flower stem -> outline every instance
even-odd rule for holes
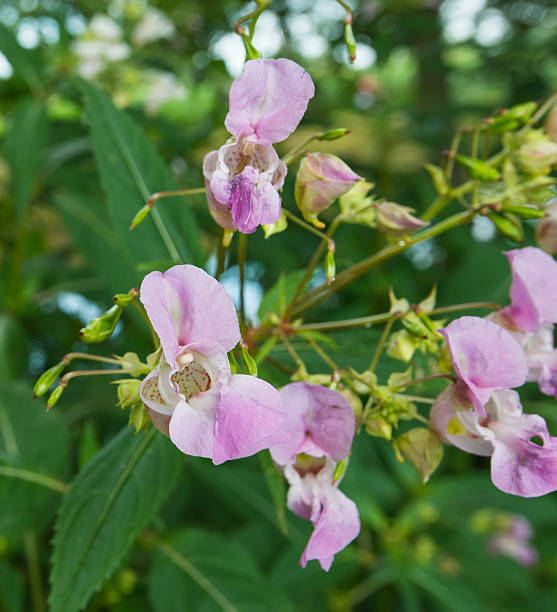
[[[417,379],[412,380],[405,383],[392,388],[393,391],[403,390],[410,386],[415,385],[434,380],[441,379],[447,379],[455,383],[458,379],[454,375],[448,374],[440,373],[422,377]]]
[[[308,336],[303,336],[303,338],[313,349],[334,372],[339,370],[338,366],[322,348],[314,339]]]
[[[66,493],[69,489],[69,485],[61,481],[44,474],[23,469],[0,465],[0,476],[10,477],[35,483],[60,493]]]
[[[30,587],[32,604],[34,612],[45,612],[46,610],[44,589],[41,575],[39,555],[36,535],[33,531],[29,530],[24,533],[24,545],[29,577],[29,583]]]
[[[247,238],[246,234],[240,233],[238,243],[238,260],[240,283],[240,310],[241,320],[244,325],[246,320],[245,309],[245,297],[244,293],[245,277],[245,266],[247,246]]]
[[[292,345],[288,339],[286,335],[282,330],[278,330],[278,334],[281,341],[284,345],[287,351],[294,361],[299,370],[303,372],[307,371],[305,364]]]
[[[59,384],[62,386],[66,386],[71,379],[79,376],[102,375],[123,374],[130,373],[125,369],[103,369],[99,370],[85,370],[73,371],[66,374],[60,378]]]
[[[65,355],[62,360],[67,366],[74,359],[90,360],[108,363],[119,364],[120,362],[119,360],[102,356],[85,353],[73,352]]]
[[[285,215],[292,221],[305,229],[310,232],[321,238],[322,240],[327,242],[329,252],[335,252],[336,246],[334,240],[329,236],[310,224],[301,219],[286,209],[283,208]]]
[[[319,139],[322,136],[323,132],[316,132],[309,137],[299,145],[295,147],[280,159],[287,166],[294,162],[297,158],[299,153],[301,153],[305,148],[308,145],[315,140]]]
[[[146,204],[149,208],[153,208],[158,200],[167,197],[189,195],[204,194],[206,190],[204,186],[199,188],[195,188],[180,190],[173,190],[161,192],[158,192],[150,196],[147,201]]]
[[[387,339],[393,324],[397,317],[397,314],[391,314],[384,328],[378,343],[373,357],[369,367],[369,371],[374,372],[379,360],[385,343]]]
[[[319,303],[378,264],[409,249],[413,245],[456,227],[470,222],[479,211],[475,209],[458,213],[428,228],[408,239],[385,247],[373,255],[353,265],[337,275],[335,280],[330,285],[326,283],[307,293],[293,310],[292,316],[296,317],[306,310]]]

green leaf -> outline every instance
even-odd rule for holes
[[[23,608],[23,602],[24,594],[22,577],[9,565],[4,561],[0,561],[0,610],[8,612],[20,612]]]
[[[116,568],[141,530],[147,525],[166,498],[176,481],[182,462],[182,457],[165,437],[152,428],[147,434],[135,435],[126,427],[115,439],[89,461],[73,483],[63,502],[56,525],[51,579],[50,612],[71,612],[79,610],[86,605],[92,595]]]
[[[284,476],[278,470],[274,464],[268,451],[263,451],[258,454],[263,475],[267,484],[272,497],[276,512],[278,525],[283,533],[287,534],[288,529],[286,519],[286,486]]]
[[[88,116],[91,126],[92,144],[103,187],[106,193],[110,223],[118,238],[132,255],[135,262],[160,260],[170,256],[174,262],[187,261],[202,266],[204,259],[200,246],[196,223],[188,200],[182,199],[161,203],[151,211],[151,222],[144,222],[132,232],[128,231],[130,224],[139,209],[143,207],[150,196],[157,192],[178,189],[177,184],[165,164],[141,130],[124,111],[117,109],[107,95],[88,83],[81,81],[80,86],[85,97]]]
[[[25,99],[18,106],[10,128],[6,133],[5,146],[5,156],[10,166],[16,218],[20,217],[31,194],[34,179],[38,170],[46,139],[47,123],[45,107],[42,102]]]
[[[12,66],[15,74],[21,76],[33,92],[38,93],[43,89],[42,82],[42,78],[39,69],[40,64],[36,52],[22,48],[18,43],[13,33],[0,22],[0,50],[6,57]]]
[[[258,310],[258,315],[261,320],[269,313],[280,313],[290,302],[294,296],[297,288],[307,271],[305,270],[297,270],[285,275],[281,275],[277,283],[266,292],[262,300]]]
[[[0,471],[0,534],[11,542],[19,541],[27,529],[41,530],[53,519],[61,494],[49,486],[50,479],[65,480],[70,472],[70,439],[64,420],[56,413],[47,414],[42,403],[32,401],[33,392],[27,385],[2,383],[0,387]]]
[[[216,610],[230,612],[248,612],[287,611],[295,609],[284,593],[267,581],[249,555],[239,546],[232,542],[227,536],[200,530],[188,529],[177,533],[168,542],[162,542],[155,556],[149,581],[151,602],[157,612],[166,612],[173,610],[203,612]]]

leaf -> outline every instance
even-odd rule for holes
[[[91,460],[79,474],[64,499],[56,525],[51,579],[50,612],[74,612],[85,606],[93,594],[116,568],[139,533],[148,523],[164,501],[175,483],[182,463],[182,457],[165,437],[152,428],[147,434],[135,435],[126,427],[116,438]]]
[[[23,608],[23,600],[24,596],[23,587],[23,582],[21,577],[6,561],[0,561],[0,610],[8,612],[20,612]]]
[[[22,48],[18,43],[13,33],[7,27],[0,23],[0,50],[6,57],[12,66],[14,71],[15,75],[19,75],[24,79],[31,90],[36,93],[42,91],[42,78],[39,69],[39,64],[37,56],[35,52]]]
[[[286,490],[285,479],[274,464],[270,455],[266,450],[258,454],[263,475],[267,484],[272,497],[276,512],[278,524],[282,532],[286,535],[288,530],[285,513],[286,503]]]
[[[141,130],[124,111],[117,109],[107,95],[85,81],[80,81],[80,87],[85,97],[88,116],[91,126],[92,144],[103,187],[106,193],[110,223],[118,238],[130,252],[137,263],[164,259],[170,255],[174,262],[189,261],[199,266],[204,263],[195,220],[188,201],[174,199],[165,203],[160,203],[151,212],[152,222],[145,222],[130,233],[129,226],[137,211],[144,206],[148,198],[156,192],[178,189],[177,184],[165,164]]]
[[[0,534],[11,542],[16,542],[21,539],[26,529],[33,527],[36,531],[44,528],[54,516],[61,494],[41,484],[41,477],[60,479],[66,479],[70,470],[70,438],[64,421],[58,413],[47,414],[42,404],[33,402],[31,388],[24,384],[0,383],[0,466],[7,474],[0,474]],[[22,474],[29,478],[18,478],[16,474]],[[40,477],[34,480],[32,475]]]
[[[286,611],[295,609],[286,596],[263,577],[262,573],[247,553],[227,536],[195,529],[186,529],[175,534],[168,542],[162,542],[155,554],[149,582],[149,591],[152,604],[157,612],[166,612],[170,610],[191,611],[204,611],[223,610],[227,612]]]
[[[31,194],[33,184],[41,159],[46,138],[47,126],[46,111],[42,102],[25,99],[18,106],[11,125],[6,134],[5,143],[5,156],[10,166],[16,219],[20,217]]]
[[[285,275],[281,275],[278,282],[265,293],[258,310],[258,315],[261,320],[269,313],[278,313],[288,305],[294,296],[297,288],[307,271],[305,270],[297,270]]]

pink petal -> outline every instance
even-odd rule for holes
[[[537,331],[540,325],[557,323],[557,263],[550,255],[539,249],[532,247],[505,252],[511,265],[513,279],[510,292],[511,300],[510,313],[516,325],[523,330],[533,332]]]
[[[246,62],[242,75],[234,80],[230,90],[229,101],[229,111],[225,120],[225,125],[229,132],[238,138],[255,134],[258,138],[267,140],[272,143],[284,140],[297,126],[306,110],[309,99],[314,96],[314,87],[310,76],[295,62],[285,59],[257,59]]]
[[[164,399],[158,385],[159,371],[158,367],[148,374],[142,382],[140,388],[140,396],[146,407],[152,411],[165,415],[171,415],[174,409],[174,405],[169,405]]]
[[[217,412],[215,434],[215,446],[213,456],[213,463],[218,464],[231,459],[249,456],[269,446],[271,434],[277,430],[283,420],[280,398],[278,391],[268,383],[253,376],[239,375],[233,375],[227,385],[222,385],[220,389],[220,397],[216,408]]]
[[[454,321],[448,326],[440,331],[447,340],[455,370],[468,388],[475,406],[483,414],[483,407],[489,399],[493,390],[510,388],[521,386],[526,380],[528,369],[525,354],[520,346],[510,333],[495,323],[478,317],[464,316]]]
[[[218,201],[211,188],[211,182],[216,170],[218,158],[218,151],[212,151],[205,156],[203,163],[203,169],[205,188],[209,211],[216,223],[225,229],[232,231],[236,229],[233,222],[229,207],[225,204]]]
[[[240,340],[240,333],[236,312],[232,301],[220,283],[201,269],[191,265],[177,265],[163,273],[156,271],[147,275],[142,282],[140,297],[155,330],[160,339],[166,361],[172,366],[176,366],[175,358],[186,348],[207,355],[226,352],[232,349]]]
[[[317,559],[325,571],[329,570],[335,554],[341,550],[357,537],[361,528],[357,508],[354,502],[348,498],[333,485],[325,492],[321,500],[321,511],[317,519],[314,523],[314,530],[300,559],[300,566],[306,567],[308,560]]]
[[[219,392],[212,388],[206,394],[191,399],[189,403],[182,401],[176,406],[169,425],[170,440],[184,453],[188,455],[212,458],[215,445],[215,425]]]

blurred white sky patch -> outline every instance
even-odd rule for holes
[[[477,242],[489,242],[496,236],[496,229],[494,223],[487,216],[476,216],[473,220],[471,227],[471,232],[473,239]]]
[[[451,43],[461,42],[469,39],[474,36],[476,29],[476,20],[478,16],[485,7],[487,0],[445,0],[440,8],[440,14],[443,26],[443,34],[446,40]]]
[[[502,12],[497,9],[487,9],[480,15],[475,38],[478,43],[484,46],[491,46],[500,43],[510,31],[510,25]]]
[[[328,40],[318,32],[315,21],[307,13],[290,15],[287,19],[287,26],[292,39],[292,45],[300,54],[309,59],[314,59],[319,57],[324,54],[328,46]]]
[[[11,77],[13,73],[13,69],[11,65],[8,61],[4,54],[0,51],[0,79],[7,79]]]
[[[29,49],[35,48],[39,45],[40,41],[39,25],[37,20],[33,18],[25,18],[19,23],[16,34],[18,42],[22,47]]]
[[[223,61],[227,71],[232,77],[237,77],[241,72],[243,67],[245,56],[245,51],[243,43],[241,39],[237,34],[228,32],[213,42],[210,47],[210,51],[212,56]]]

